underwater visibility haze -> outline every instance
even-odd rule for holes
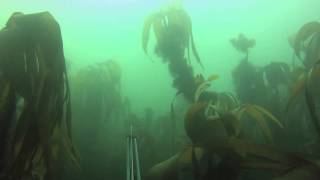
[[[0,180],[72,179],[89,180],[113,179],[140,180],[265,180],[320,180],[320,121],[319,117],[320,43],[320,0],[312,0],[126,0],[0,0]]]

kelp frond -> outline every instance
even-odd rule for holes
[[[245,53],[246,54],[248,53],[249,49],[254,47],[255,45],[256,44],[254,39],[250,39],[245,36],[246,35],[240,34],[239,34],[237,38],[234,38],[230,40],[230,41],[234,48],[241,52]]]
[[[305,41],[315,33],[320,32],[320,23],[318,22],[310,22],[308,23],[307,23],[301,27],[296,36],[294,42],[294,49],[297,56],[300,57],[300,55],[302,44]]]
[[[315,66],[312,68],[311,69],[308,74],[307,77],[305,88],[305,97],[310,115],[316,131],[318,135],[318,138],[320,138],[320,124],[318,114],[317,116],[316,104],[314,100],[314,97],[311,91],[311,82],[315,74],[318,70],[318,73],[320,73],[320,67],[319,69],[320,59]]]
[[[191,106],[191,107],[186,116],[187,122],[195,122],[198,120],[192,120],[192,118],[197,117],[199,122],[203,121],[205,120],[199,120],[199,116],[205,119],[210,120],[215,120],[220,119],[224,124],[227,132],[232,136],[239,137],[240,134],[243,128],[243,122],[242,124],[243,115],[245,114],[255,121],[261,129],[263,133],[266,137],[269,142],[273,142],[272,134],[267,122],[269,120],[276,124],[283,129],[282,123],[268,111],[262,107],[257,105],[246,104],[240,105],[236,97],[229,93],[217,93],[217,101],[213,102],[214,101],[204,102],[206,103],[199,101],[199,98],[203,92],[205,92],[210,85],[210,81],[204,81],[198,88],[195,94],[195,106]],[[191,129],[187,126],[191,124],[190,123],[186,124],[187,129]]]
[[[316,106],[314,100],[314,96],[312,92],[311,91],[311,87],[314,83],[314,79],[320,77],[320,72],[319,63],[320,61],[319,61],[306,73],[301,74],[298,80],[294,84],[290,97],[288,101],[286,111],[288,112],[291,106],[292,106],[299,95],[304,95],[304,98],[307,104],[310,115],[316,131],[319,137],[320,137],[320,129],[319,118],[316,112]]]
[[[207,80],[205,80],[202,74],[200,74],[196,76],[195,81],[195,82],[197,86],[197,88],[195,92],[194,98],[194,102],[198,102],[201,95],[210,87],[212,82],[220,78],[219,77],[219,76],[215,74],[212,75],[207,78]]]
[[[245,113],[249,116],[250,116],[252,120],[255,120],[265,135],[267,139],[269,142],[273,142],[273,139],[271,131],[266,120],[266,118],[267,118],[280,127],[283,128],[283,126],[281,122],[269,112],[265,109],[260,106],[254,105],[247,104],[243,105],[238,109],[234,110],[233,112],[237,118],[237,119],[241,121],[243,114]]]
[[[45,174],[43,178],[50,179],[54,179],[55,164],[54,155],[51,142],[55,129],[59,127],[64,129],[65,133],[63,138],[68,139],[68,156],[77,159],[74,147],[71,140],[71,114],[70,93],[63,49],[62,39],[59,25],[49,12],[35,14],[14,16],[6,28],[0,32],[0,70],[3,74],[3,76],[12,89],[9,90],[15,98],[7,99],[0,103],[9,104],[13,104],[14,111],[6,111],[0,113],[8,114],[0,121],[9,121],[14,126],[10,144],[10,153],[6,154],[1,154],[1,156],[8,156],[8,166],[1,170],[7,176],[14,179],[19,179],[32,176],[32,172],[35,168],[33,162],[41,158]],[[20,109],[16,108],[19,101],[24,102]],[[5,89],[0,94],[6,94]]]
[[[197,51],[192,32],[192,25],[191,18],[183,8],[167,8],[169,9],[159,11],[152,14],[147,17],[145,21],[143,26],[142,41],[142,45],[143,49],[146,54],[148,53],[148,45],[150,34],[152,28],[156,38],[157,48],[160,49],[160,54],[168,54],[164,50],[168,44],[166,42],[171,34],[171,33],[175,33],[174,39],[170,39],[176,42],[177,47],[173,48],[181,48],[182,54],[188,53],[187,58],[190,59],[189,55],[190,49],[190,45],[194,56],[199,64],[202,66],[198,51]]]

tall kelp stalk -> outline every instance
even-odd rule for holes
[[[163,62],[168,63],[170,72],[173,78],[173,87],[177,88],[178,94],[183,94],[186,99],[191,102],[193,101],[193,95],[197,89],[197,85],[194,76],[193,70],[190,64],[190,47],[194,56],[200,65],[203,67],[195,45],[192,30],[192,24],[191,19],[187,12],[180,6],[172,6],[168,8],[152,14],[145,20],[143,32],[142,47],[147,55],[147,50],[150,32],[152,27],[156,38],[155,52],[158,57],[162,58]],[[175,145],[175,135],[176,123],[174,117],[172,117],[172,148],[174,153]]]
[[[76,155],[71,140],[71,129],[70,94],[63,50],[63,46],[60,29],[59,25],[51,14],[47,12],[25,15],[21,13],[15,13],[9,20],[6,27],[0,31],[0,79],[1,85],[0,100],[0,115],[1,121],[5,126],[1,127],[1,174],[4,179],[21,179],[33,177],[36,174],[42,178],[47,179],[54,179],[57,160],[58,156],[58,149],[65,150],[72,159],[77,162]],[[5,143],[5,139],[10,140]]]
[[[257,66],[252,63],[249,58],[249,50],[255,46],[255,40],[249,38],[242,34],[240,34],[237,38],[233,38],[230,42],[234,48],[244,54],[245,56],[234,69],[232,72],[232,75],[236,93],[241,103],[249,103],[259,105],[269,110],[269,111],[283,122],[285,118],[283,112],[287,99],[287,92],[289,88],[291,81],[291,74],[290,67],[286,63],[280,62],[272,62],[265,66]],[[269,124],[274,135],[281,137],[282,138],[277,138],[275,143],[278,144],[283,145],[280,139],[284,140],[285,134],[282,128]],[[248,122],[249,129],[254,129],[254,127],[249,128],[253,124]],[[252,134],[253,137],[257,135]]]
[[[235,68],[232,73],[236,93],[238,97],[242,103],[251,103],[259,105],[266,106],[264,99],[267,89],[264,83],[263,77],[261,72],[249,61],[249,49],[254,47],[256,43],[254,39],[248,39],[245,35],[241,34],[236,38],[229,40],[234,48],[244,54],[246,55]]]

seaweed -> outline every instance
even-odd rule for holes
[[[320,58],[319,54],[320,50],[320,22],[309,22],[302,26],[298,32],[295,38],[294,45],[295,54],[301,59],[301,53],[303,52],[305,55],[303,60],[304,64],[304,67],[297,77],[293,85],[287,105],[286,110],[288,112],[290,108],[294,103],[299,95],[304,94],[304,98],[311,118],[311,122],[312,122],[316,131],[318,138],[320,137],[320,129],[319,118],[316,111],[316,104],[312,90],[317,87],[315,80],[316,77],[319,77],[319,62]]]
[[[177,91],[182,93],[189,101],[192,101],[193,94],[196,88],[194,80],[194,76],[192,67],[187,63],[190,61],[190,57],[189,53],[191,48],[194,56],[200,65],[203,66],[198,53],[196,47],[193,36],[191,19],[185,10],[181,7],[177,8],[168,8],[168,9],[153,13],[146,18],[143,29],[142,41],[142,45],[143,49],[146,54],[148,53],[147,49],[148,45],[151,28],[152,28],[155,35],[156,39],[155,53],[165,62],[169,62],[169,70],[174,79],[173,84]]]
[[[122,72],[121,68],[117,62],[109,59],[83,68],[78,71],[71,76],[72,82],[72,92],[76,95],[74,100],[75,111],[80,112],[86,112],[87,118],[94,119],[97,121],[105,121],[110,119],[112,115],[116,116],[120,116],[120,115],[124,109],[122,96],[121,93],[121,84]],[[78,118],[84,118],[84,116]]]
[[[302,51],[305,55],[302,61],[305,67],[308,69],[312,68],[313,65],[319,60],[320,40],[320,23],[318,22],[310,22],[305,24],[304,24],[299,30],[295,37],[293,46],[296,56],[300,59],[302,59],[301,55]]]
[[[232,38],[230,41],[234,48],[243,53],[246,54],[246,58],[244,59],[248,60],[249,49],[254,47],[256,44],[255,40],[253,39],[249,39],[243,34],[239,34],[237,38]]]
[[[5,122],[9,124],[10,133],[6,133],[6,138],[11,140],[0,149],[8,149],[0,154],[1,157],[7,157],[5,164],[0,170],[5,177],[9,179],[20,179],[28,177],[32,177],[32,173],[40,166],[43,171],[42,177],[49,179],[54,179],[57,162],[57,157],[54,152],[53,147],[57,146],[61,149],[66,149],[70,158],[77,164],[78,162],[78,157],[72,142],[71,131],[71,115],[70,92],[64,57],[62,39],[59,24],[49,12],[25,15],[21,13],[14,13],[8,22],[6,28],[0,31],[0,55],[1,87],[6,87],[1,90],[1,122]],[[65,142],[63,146],[53,142],[54,136],[54,132],[61,135],[58,141]],[[41,160],[41,163],[35,163]],[[22,103],[19,108],[19,103]]]
[[[227,131],[230,136],[238,137],[242,134],[243,127],[244,125],[242,121],[244,112],[253,120],[255,120],[265,135],[267,140],[271,143],[273,143],[272,133],[267,123],[266,117],[283,129],[283,126],[281,122],[269,112],[264,108],[260,106],[251,104],[240,104],[236,97],[229,93],[217,93],[217,101],[200,100],[197,97],[194,105],[192,105],[186,115],[185,122],[185,127],[187,133],[191,139],[198,139],[191,136],[200,136],[195,134],[197,133],[204,134],[203,130],[199,132],[193,132],[193,129],[203,129],[203,128],[199,128],[199,124],[203,124],[203,122],[217,121],[221,121],[224,127]],[[195,97],[202,95],[200,94],[195,94]],[[203,89],[200,85],[198,89]]]
[[[206,102],[197,102],[190,107],[185,117],[186,132],[195,144],[188,146],[182,151],[178,153],[171,158],[154,166],[148,174],[147,179],[177,179],[181,178],[183,173],[187,171],[191,171],[187,176],[192,175],[198,179],[210,179],[214,178],[223,179],[238,179],[243,171],[248,170],[259,170],[273,173],[276,179],[317,179],[319,176],[319,159],[310,158],[304,155],[286,152],[280,150],[276,147],[268,145],[257,144],[248,142],[242,136],[236,136],[238,133],[229,134],[227,125],[229,120],[231,125],[238,121],[235,116],[228,115],[223,117],[212,119],[212,117],[206,114],[206,108],[210,105]],[[271,114],[261,107],[255,106],[247,108],[255,108],[255,114],[265,115],[268,116],[277,123],[279,123]],[[199,166],[199,159],[207,157],[212,157],[211,162],[206,166]],[[233,127],[238,127],[238,124]]]

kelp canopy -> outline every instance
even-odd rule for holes
[[[296,35],[294,40],[293,45],[294,50],[297,57],[302,60],[304,66],[308,69],[310,69],[320,58],[320,22],[313,21],[315,22],[309,22],[302,26]],[[304,57],[303,59],[302,55],[303,53]]]
[[[64,56],[62,39],[59,25],[52,15],[46,11],[42,13],[24,15],[21,13],[15,13],[9,20],[6,27],[0,31],[0,105],[0,121],[6,126],[1,126],[1,168],[0,166],[1,176],[5,179],[23,179],[38,176],[37,178],[54,179],[57,160],[59,150],[65,150],[72,159],[76,161],[75,156],[75,152],[71,142],[71,127],[70,94]]]
[[[83,170],[81,174],[81,179],[101,179],[101,177],[108,177],[118,175],[116,179],[121,177],[123,171],[122,166],[124,155],[125,147],[120,139],[127,135],[125,131],[127,127],[127,110],[121,89],[122,69],[119,63],[113,59],[107,59],[97,63],[93,63],[81,68],[70,75],[70,87],[72,95],[73,128],[74,140],[78,150],[81,154],[81,166]],[[107,166],[98,166],[102,164]]]
[[[188,57],[186,58],[190,59],[190,46],[191,46],[193,54],[200,65],[201,63],[200,58],[197,51],[194,40],[192,32],[192,24],[190,16],[187,13],[182,7],[170,7],[167,9],[161,10],[158,12],[152,14],[145,20],[143,32],[143,38],[142,45],[146,54],[149,38],[151,28],[153,28],[157,43],[155,50],[155,52],[166,60],[171,59],[178,56],[183,57],[187,53]]]
[[[121,77],[122,75],[121,68],[117,62],[113,60],[106,60],[102,62],[94,65],[85,67],[81,69],[72,76],[72,93],[75,94],[73,101],[73,107],[78,108],[74,110],[81,112],[85,112],[89,116],[86,118],[96,120],[109,119],[111,115],[119,115],[121,108],[122,103],[121,88]]]
[[[255,46],[255,44],[256,44],[254,39],[250,39],[248,38],[243,34],[239,34],[237,38],[234,38],[230,40],[230,41],[234,48],[241,52],[246,54],[246,59],[248,59],[248,57],[249,49]]]
[[[194,79],[193,70],[189,63],[188,65],[188,59],[190,62],[190,46],[194,56],[200,65],[202,66],[195,44],[192,32],[192,24],[191,19],[185,10],[180,6],[176,7],[172,6],[170,8],[154,13],[147,17],[144,24],[142,40],[142,45],[145,53],[147,53],[147,49],[148,45],[151,28],[153,28],[154,33],[156,38],[156,42],[155,53],[165,62],[169,62],[169,69],[171,74],[174,78],[173,86],[180,92],[189,100],[192,101],[193,96],[196,86]]]

